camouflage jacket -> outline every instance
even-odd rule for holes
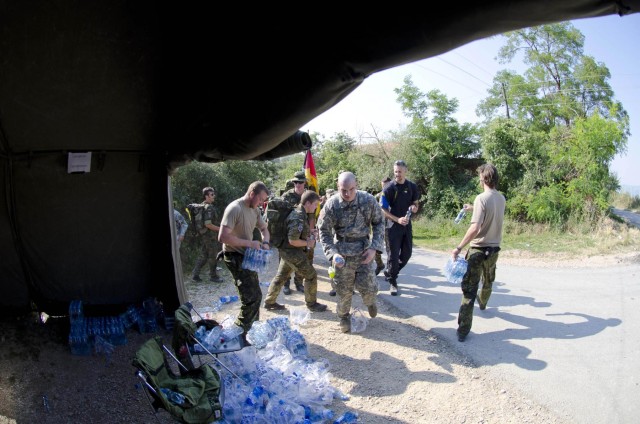
[[[285,220],[285,224],[287,228],[287,243],[282,247],[288,249],[299,249],[303,251],[304,247],[296,247],[289,244],[288,240],[299,240],[297,239],[306,240],[309,238],[310,232],[309,219],[307,213],[302,206],[299,206],[292,211]]]
[[[296,193],[294,189],[292,189],[287,191],[281,196],[285,201],[289,203],[291,207],[296,207],[294,206],[300,205],[299,204],[301,200],[301,196]],[[315,223],[315,213],[310,213],[309,212],[308,217],[310,221]]]
[[[384,251],[384,221],[382,211],[374,196],[366,192],[358,190],[355,200],[349,203],[345,202],[340,195],[333,196],[327,200],[320,214],[318,224],[322,246],[326,257],[330,260],[337,253],[344,256],[354,256],[362,254],[368,248],[374,249],[379,252]]]
[[[291,207],[294,207],[299,204],[302,196],[297,194],[294,189],[290,190],[286,191],[281,197],[290,204]]]
[[[213,205],[214,204],[203,203],[204,207],[203,216],[204,220],[204,224],[212,224],[216,226],[220,225],[216,210]],[[218,232],[212,231],[208,229],[204,234],[206,237],[211,238],[217,240],[218,236]]]

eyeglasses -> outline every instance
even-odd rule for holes
[[[406,163],[402,160],[398,160],[394,162],[394,165],[397,166],[407,167]]]
[[[295,180],[294,184],[306,184],[304,182],[296,181]]]

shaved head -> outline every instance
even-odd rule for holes
[[[340,173],[338,177],[338,186],[346,184],[356,183],[356,179],[355,175],[351,172],[347,171]]]
[[[357,192],[357,184],[355,175],[351,172],[345,171],[347,172],[340,173],[338,177],[338,190],[342,199],[345,201],[350,202],[354,200],[356,196]]]

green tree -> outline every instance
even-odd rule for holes
[[[438,90],[422,93],[413,83],[410,76],[404,78],[404,85],[395,91],[403,113],[412,120],[407,129],[408,150],[411,154],[405,159],[421,189],[423,208],[427,215],[449,214],[458,209],[466,199],[471,188],[470,181],[473,174],[467,168],[469,159],[478,159],[481,147],[477,142],[477,128],[471,124],[460,124],[453,116],[458,110],[458,100],[449,98]]]
[[[610,163],[616,154],[625,151],[629,132],[629,119],[621,104],[615,99],[608,81],[610,74],[606,66],[583,53],[584,36],[568,22],[518,30],[506,34],[506,43],[499,51],[499,61],[507,64],[519,54],[528,67],[522,76],[512,71],[501,71],[496,76],[488,97],[479,104],[477,111],[485,120],[482,141],[484,157],[497,165],[503,176],[503,187],[507,189],[509,211],[512,216],[536,221],[561,224],[571,218],[592,221],[607,211],[608,191],[617,189],[617,179],[609,173]]]

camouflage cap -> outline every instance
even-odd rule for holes
[[[295,182],[301,182],[306,183],[306,176],[304,171],[297,171],[296,173],[295,171],[294,178],[290,181]]]

